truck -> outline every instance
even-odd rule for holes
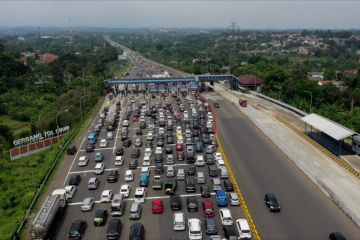
[[[30,227],[30,234],[32,239],[37,240],[41,240],[51,238],[50,233],[51,235],[54,231],[53,227],[57,227],[56,226],[55,222],[60,220],[67,207],[67,203],[66,190],[64,189],[55,189],[51,195],[47,197],[44,203],[35,218]]]
[[[109,109],[106,122],[106,130],[108,131],[112,131],[116,129],[116,124],[118,116],[118,112],[116,108],[116,105],[112,104]]]

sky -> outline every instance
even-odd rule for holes
[[[138,0],[126,1],[122,0],[114,1],[95,0],[75,1],[71,0],[65,1],[44,0],[40,1],[20,1],[16,0],[10,1],[0,0],[0,27],[6,27],[23,26],[68,27],[70,20],[72,26],[84,26],[118,28],[127,27],[131,28],[142,27],[191,27],[228,28],[231,22],[236,22],[239,28],[245,29],[292,28],[326,28],[330,29],[349,28],[360,28],[360,0],[334,0],[330,1],[322,0],[315,1],[309,0],[285,0],[275,1],[267,0],[263,1],[255,0],[229,0],[195,1],[189,0],[185,1],[167,0],[160,1],[152,0],[142,1]]]

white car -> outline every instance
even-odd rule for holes
[[[164,128],[162,127],[160,128],[159,129],[159,135],[163,135],[165,132]]]
[[[112,190],[104,190],[101,195],[100,203],[101,202],[110,202],[112,198],[113,195]]]
[[[201,166],[205,166],[206,164],[205,160],[204,159],[204,155],[200,154],[196,156],[196,158],[195,165],[201,167]]]
[[[126,182],[133,181],[134,179],[134,174],[132,170],[126,170],[124,177],[124,179]]]
[[[152,152],[151,148],[146,148],[144,154],[144,156],[148,156],[150,158],[152,156]]]
[[[109,142],[105,139],[101,139],[100,143],[100,147],[103,148],[107,147],[108,143]]]
[[[230,192],[229,195],[230,205],[232,206],[236,206],[240,205],[240,202],[238,196],[235,192]]]
[[[177,139],[177,144],[184,144],[184,141],[182,137],[180,138],[179,136]]]
[[[237,219],[236,221],[236,225],[239,235],[239,239],[250,239],[252,238],[251,234],[251,230],[248,223],[246,219]]]
[[[76,186],[72,185],[69,185],[65,187],[66,195],[67,198],[69,199],[73,198],[74,195],[76,191]]]
[[[123,184],[120,189],[120,194],[124,195],[122,196],[126,198],[129,197],[130,193],[130,185],[126,184]]]
[[[154,138],[152,131],[151,133],[150,131],[147,135],[146,139],[149,141],[152,141]]]
[[[115,166],[122,166],[124,161],[123,158],[123,156],[116,156],[115,159],[115,163],[114,161]]]
[[[143,204],[144,202],[145,204],[146,192],[146,188],[144,187],[137,187],[135,193],[135,202]]]
[[[124,127],[128,127],[129,125],[129,121],[128,120],[124,120],[122,123],[123,128]]]
[[[191,218],[189,219],[188,220],[189,238],[191,240],[200,240],[202,239],[201,222],[199,219],[195,218]]]
[[[150,175],[150,172],[149,167],[142,167],[141,169],[141,173],[139,174],[146,174]]]
[[[80,156],[79,160],[78,161],[78,165],[79,167],[83,166],[87,166],[88,162],[89,161],[87,156]]]
[[[95,166],[95,174],[98,175],[103,173],[104,171],[104,167],[105,169],[104,163],[97,163]]]
[[[226,208],[223,208],[219,210],[219,213],[222,225],[224,226],[233,225],[233,221],[230,210]]]
[[[144,156],[143,162],[143,166],[150,166],[151,164],[150,157],[148,156]]]
[[[162,154],[163,152],[162,148],[160,147],[156,147],[155,152],[155,154]]]

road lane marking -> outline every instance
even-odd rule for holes
[[[107,150],[111,150],[115,148],[95,148],[94,151]],[[79,152],[86,152],[86,150],[79,150]]]
[[[218,133],[215,133],[215,137],[218,143],[218,147],[223,158],[226,167],[229,173],[230,179],[231,180],[238,195],[240,202],[240,204],[242,208],[246,218],[250,226],[252,233],[253,236],[255,240],[260,240],[261,238],[251,215],[239,186],[235,178],[224,150],[223,149],[219,138],[217,134]]]
[[[82,171],[74,171],[68,173],[70,174],[79,174],[84,173],[93,172],[96,170],[86,170]],[[104,169],[104,173],[106,171],[116,170],[120,170],[120,168],[111,168],[109,169]]]
[[[122,119],[124,112],[123,114],[123,109],[125,109],[125,106],[120,112],[120,118],[118,122],[117,132],[116,133],[116,137],[113,149],[113,153],[115,152],[117,140],[118,139],[118,135],[120,127],[122,124]],[[124,106],[125,104],[125,102],[124,104],[125,100],[124,98],[121,102],[121,105]]]

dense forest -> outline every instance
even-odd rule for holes
[[[104,41],[103,36],[91,33],[40,38],[31,34],[25,35],[21,38],[13,36],[6,36],[0,39],[0,166],[2,170],[0,174],[0,232],[0,239],[9,239],[20,223],[39,186],[59,151],[57,146],[30,156],[13,161],[9,160],[9,150],[12,146],[12,140],[47,130],[55,129],[57,114],[60,127],[69,125],[72,130],[81,127],[80,96],[87,96],[82,99],[82,110],[84,118],[88,118],[91,110],[104,94],[104,80],[111,76],[115,70],[119,70],[119,65],[116,60],[119,50],[110,46]],[[46,54],[57,57],[45,59]]]
[[[360,36],[359,32],[341,31],[306,31],[299,32],[283,31],[279,32],[263,31],[213,31],[189,33],[181,31],[168,31],[146,31],[142,33],[124,34],[113,34],[113,38],[133,49],[152,59],[185,71],[196,74],[209,73],[217,74],[222,73],[229,73],[239,76],[246,74],[255,74],[263,79],[264,83],[261,92],[270,96],[283,101],[310,113],[310,103],[312,107],[311,111],[325,116],[360,133]],[[319,85],[319,83],[308,79],[308,72],[323,72],[325,80],[329,80],[332,84]],[[305,54],[301,54],[300,50],[306,50]]]

